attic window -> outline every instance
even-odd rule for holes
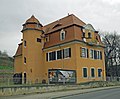
[[[91,33],[89,31],[88,36],[88,38],[91,38]]]
[[[65,39],[65,31],[62,29],[60,33],[60,39],[61,41]]]
[[[85,38],[85,32],[82,33],[82,38]]]
[[[45,39],[45,42],[49,42],[49,37],[48,35]]]
[[[56,24],[53,28],[53,29],[62,25],[63,24],[58,23],[60,24]]]

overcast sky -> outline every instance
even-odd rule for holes
[[[115,30],[116,31],[119,33],[120,33],[120,0],[0,0],[0,50],[4,51],[4,50],[8,52],[8,54],[12,56],[15,54],[18,44],[19,43],[20,43],[22,33],[20,32],[22,28],[22,24],[32,15],[35,15],[43,25],[45,25],[49,23],[59,19],[63,17],[67,16],[68,13],[73,14],[74,14],[86,23],[89,23],[93,25],[96,30],[98,29],[111,32]]]

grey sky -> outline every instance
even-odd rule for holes
[[[9,55],[13,56],[14,55],[18,45],[16,44],[20,43],[22,33],[20,32],[22,28],[22,24],[32,15],[34,14],[39,20],[43,25],[47,24],[54,21],[66,16],[67,16],[68,13],[73,14],[74,14],[77,16],[86,23],[91,23],[94,27],[95,29],[99,29],[105,31],[109,31],[111,32],[115,30],[116,31],[119,33],[120,33],[120,0],[0,0],[0,50],[4,51],[5,50],[7,51]]]

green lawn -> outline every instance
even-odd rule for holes
[[[13,67],[11,66],[0,66],[0,70],[13,70]]]

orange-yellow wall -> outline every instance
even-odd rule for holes
[[[98,80],[103,80],[104,79],[105,81],[105,70],[104,55],[104,48],[101,47],[87,46],[84,44],[76,44],[76,49],[77,57],[76,55],[77,59],[76,61],[77,63],[77,83],[89,81]],[[90,56],[90,49],[98,50],[102,51],[102,60],[95,59],[91,59]],[[89,58],[86,58],[80,57],[80,47],[84,47],[88,48],[89,52]],[[85,66],[86,67],[88,68],[88,77],[86,78],[83,77],[83,73],[82,70]],[[93,78],[91,78],[91,74],[90,70],[92,67],[95,68],[95,77]],[[98,67],[100,69],[102,69],[102,77],[101,78],[97,77],[98,75],[98,69],[97,71]]]
[[[24,57],[26,57],[26,62],[27,60],[26,64],[23,63],[23,68],[24,66],[26,69],[25,73],[26,71],[27,73],[27,77],[29,80],[29,82],[38,82],[42,79],[44,78],[44,70],[43,65],[44,67],[43,62],[43,57],[42,48],[42,44],[39,42],[37,42],[37,38],[40,38],[41,32],[42,31],[30,30],[26,30],[25,32],[24,30],[23,37],[23,43],[24,43],[24,40],[26,40],[26,47],[24,47],[24,44],[23,44],[22,48],[23,53],[22,62],[25,62],[24,61]]]
[[[58,46],[54,48],[50,49],[45,49],[44,54],[45,58],[44,59],[45,71],[46,69],[45,73],[47,74],[46,76],[47,82],[48,80],[48,69],[59,69],[72,70],[76,70],[77,66],[76,65],[76,56],[75,58],[76,54],[76,49],[74,44],[70,44],[68,45],[62,46]],[[46,61],[46,53],[53,51],[60,50],[64,49],[65,48],[71,48],[71,58],[62,59],[51,61]]]
[[[21,73],[23,70],[22,57],[22,55],[15,57],[14,62],[14,69],[15,73]]]

